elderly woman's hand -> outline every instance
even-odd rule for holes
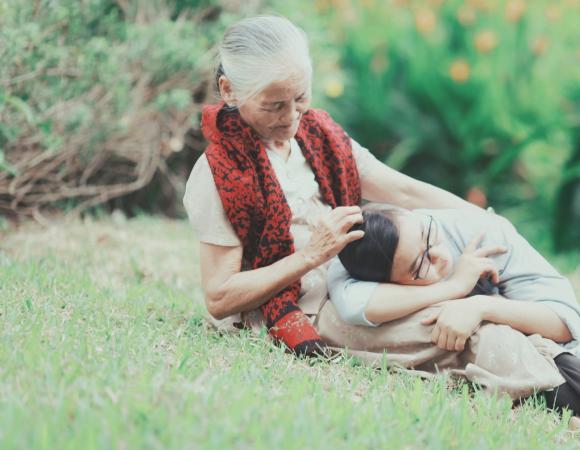
[[[305,257],[309,265],[316,267],[338,254],[347,244],[363,237],[365,233],[361,230],[349,231],[351,227],[357,223],[363,223],[363,218],[361,208],[357,206],[346,206],[344,207],[338,207],[331,211],[328,215],[321,217],[317,224],[313,227],[313,231],[309,243],[300,251]]]

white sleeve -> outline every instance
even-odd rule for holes
[[[224,246],[240,246],[241,242],[235,232],[225,213],[205,153],[198,160],[194,166],[187,182],[183,202],[191,224],[201,242]]]
[[[354,158],[356,163],[360,178],[363,179],[367,176],[374,166],[381,164],[377,158],[367,149],[351,138],[351,145]]]
[[[336,256],[331,262],[327,272],[327,283],[330,299],[342,320],[350,324],[374,327],[379,326],[367,320],[364,312],[370,298],[379,283],[360,281],[351,277]]]

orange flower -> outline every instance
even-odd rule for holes
[[[375,54],[371,61],[371,68],[373,72],[378,74],[382,73],[387,69],[389,65],[389,61],[387,55],[386,50],[382,49],[382,50],[375,52]]]
[[[497,45],[498,40],[496,35],[493,31],[485,30],[480,32],[476,35],[474,39],[475,47],[482,53],[488,53],[492,51]]]
[[[468,26],[474,23],[476,19],[476,13],[474,9],[468,6],[464,5],[459,8],[457,12],[457,18],[460,23],[464,26]]]
[[[324,86],[326,95],[331,98],[335,98],[339,97],[343,94],[344,90],[344,85],[340,79],[336,78],[331,78],[326,82]]]
[[[561,11],[559,7],[556,5],[550,5],[546,7],[545,12],[545,16],[549,21],[554,22],[560,19],[561,15]]]
[[[467,4],[468,3],[471,6],[475,8],[481,9],[482,5],[485,4],[485,0],[468,0]]]
[[[436,16],[432,10],[427,9],[423,9],[416,12],[415,19],[416,27],[420,33],[426,34],[431,33],[435,29],[437,21]]]
[[[349,0],[331,0],[331,2],[335,8],[340,9],[351,6]]]
[[[505,13],[507,20],[514,23],[519,21],[525,12],[526,8],[526,4],[524,0],[509,0],[506,4]]]
[[[535,38],[534,38],[531,45],[532,52],[537,56],[544,54],[547,49],[549,45],[549,41],[547,37],[543,36],[539,36]]]
[[[461,59],[456,59],[451,65],[449,69],[449,75],[455,82],[459,83],[463,83],[467,81],[470,77],[470,66],[465,60]]]
[[[315,9],[320,12],[324,12],[329,10],[331,6],[329,0],[316,0],[315,5]]]
[[[492,5],[490,5],[489,1],[485,0],[468,0],[468,4],[475,9],[481,10],[484,11],[491,9]]]
[[[466,197],[467,201],[478,206],[482,208],[486,208],[488,204],[487,197],[485,193],[480,187],[476,186],[472,186],[468,191]]]
[[[436,7],[440,7],[444,2],[444,0],[428,0],[428,2],[431,6]]]

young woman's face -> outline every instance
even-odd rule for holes
[[[411,212],[404,212],[398,217],[399,241],[394,257],[391,279],[392,283],[411,285],[427,285],[435,283],[445,278],[453,271],[453,258],[443,238],[443,233],[439,230],[435,221],[431,221],[431,217]]]
[[[243,120],[257,132],[264,141],[269,142],[274,141],[279,142],[286,141],[295,136],[302,116],[308,109],[310,102],[310,81],[305,77],[292,77],[285,81],[274,82],[240,106],[239,111]]]

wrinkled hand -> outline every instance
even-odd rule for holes
[[[440,303],[444,306],[438,312],[420,322],[424,325],[431,325],[435,323],[432,333],[432,342],[442,349],[450,351],[461,351],[465,348],[466,340],[475,333],[479,327],[483,318],[483,313],[481,307],[481,301],[474,297],[458,302],[453,301]]]
[[[347,207],[337,207],[328,214],[320,218],[317,224],[313,227],[313,231],[309,242],[302,250],[306,258],[313,266],[317,266],[325,262],[339,253],[347,244],[364,236],[363,230],[348,231],[354,224],[363,222],[363,218],[361,208],[357,206],[349,206]]]
[[[483,238],[483,232],[472,239],[465,248],[456,265],[454,272],[448,281],[456,287],[458,296],[463,297],[469,294],[473,290],[479,279],[485,276],[490,276],[493,283],[498,285],[499,281],[499,274],[496,266],[489,256],[506,253],[507,249],[505,247],[497,245],[491,245],[480,248],[478,247]]]

